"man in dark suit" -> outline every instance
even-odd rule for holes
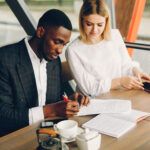
[[[68,117],[76,114],[79,110],[77,101],[72,101],[66,102],[62,101],[62,97],[64,90],[61,78],[61,64],[59,56],[62,52],[63,47],[68,43],[71,35],[72,26],[70,21],[68,17],[60,10],[53,9],[46,12],[39,20],[37,28],[33,37],[28,37],[24,39],[17,43],[5,46],[0,49],[0,134],[1,136],[21,128],[28,125],[47,118],[58,116],[63,116]],[[82,104],[86,105],[88,102],[88,98],[83,96],[81,102]],[[72,100],[76,100],[81,96],[78,93],[72,96]]]

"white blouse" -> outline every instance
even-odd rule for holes
[[[135,67],[139,67],[138,63],[132,61],[129,55],[128,54],[126,47],[120,33],[117,29],[113,29],[111,32],[111,40],[103,40],[100,42],[96,44],[89,44],[89,45],[82,42],[78,37],[73,41],[70,43],[66,51],[66,58],[68,61],[71,70],[75,80],[77,83],[79,89],[85,94],[94,97],[109,91],[111,87],[111,83],[112,79],[124,76],[132,76],[132,68]]]

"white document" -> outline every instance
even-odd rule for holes
[[[150,115],[150,113],[140,111],[136,110],[131,110],[130,113],[125,114],[127,115],[120,113],[122,114],[115,114],[117,115],[111,114],[100,114],[89,121],[87,122],[82,125],[84,128],[88,128],[96,131],[100,133],[108,135],[114,137],[118,138],[129,131],[131,129],[136,126],[136,122],[140,119],[141,120],[145,118]]]
[[[113,114],[109,114],[109,116],[110,116],[120,119],[126,120],[131,122],[135,122],[136,123],[144,119],[149,116],[150,116],[150,113],[141,111],[139,110],[132,109],[130,112],[124,113]]]
[[[127,100],[113,99],[106,100],[100,99],[91,99],[89,105],[87,106],[82,106],[79,111],[77,115],[79,116],[88,115],[96,114],[105,113],[118,113],[127,112],[131,111],[131,101]]]

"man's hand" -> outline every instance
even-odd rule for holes
[[[66,108],[66,112],[65,112],[67,117],[71,117],[75,115],[79,112],[79,103],[76,101],[69,100],[71,101],[67,102]]]
[[[86,107],[89,103],[89,99],[88,97],[83,95],[79,93],[77,93],[73,94],[73,95],[69,97],[68,102],[61,101],[53,104],[49,104],[44,106],[43,109],[45,119],[46,118],[54,117],[58,116],[63,117],[71,117],[75,115],[79,112],[79,106],[85,105]]]
[[[43,108],[44,116],[45,118],[49,118],[58,116],[63,117],[69,117],[73,116],[77,114],[79,110],[79,103],[77,101],[73,101],[69,100],[68,102],[61,101],[53,104],[49,104],[44,106]]]
[[[73,101],[77,101],[78,102],[80,106],[85,105],[86,107],[89,103],[89,98],[88,97],[83,95],[84,94],[78,93],[77,92],[75,93],[68,98]]]

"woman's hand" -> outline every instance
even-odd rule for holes
[[[133,68],[132,72],[133,70],[133,75],[138,78],[139,81],[142,82],[142,79],[146,80],[150,82],[150,76],[147,74],[142,72],[136,68]]]
[[[140,89],[144,90],[142,80],[147,80],[145,81],[150,82],[150,76],[147,74],[142,72],[136,68],[133,68],[133,75],[135,76],[127,76],[119,78],[113,79],[111,85],[111,89],[117,89],[121,87],[123,87],[127,89]]]
[[[140,81],[139,80],[138,78],[130,76],[125,76],[127,77],[121,77],[120,80],[120,85],[125,88],[128,89],[140,89],[144,90],[143,85],[144,84]]]

